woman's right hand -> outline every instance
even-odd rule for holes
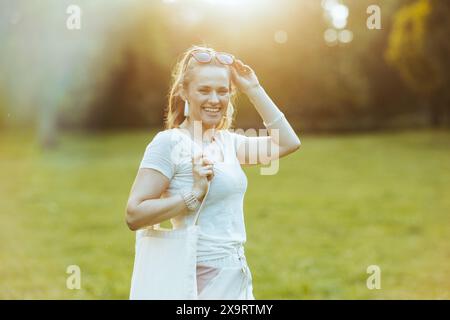
[[[192,191],[197,199],[200,201],[202,200],[206,193],[208,188],[208,182],[214,177],[213,162],[201,154],[192,158],[193,172],[193,176],[194,180],[193,187]]]

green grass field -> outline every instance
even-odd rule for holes
[[[302,146],[298,152],[281,160],[279,174],[272,176],[260,176],[258,167],[245,168],[249,182],[245,203],[247,235],[246,254],[253,275],[255,298],[261,299],[450,299],[450,131],[416,131],[413,132],[365,134],[338,136],[301,136]],[[154,133],[114,133],[93,136],[75,135],[62,135],[60,149],[46,153],[39,150],[32,134],[14,132],[0,135],[0,299],[127,299],[134,256],[134,234],[125,225],[125,204],[143,152]],[[78,265],[81,269],[81,290],[69,290],[66,286],[68,265]],[[381,290],[369,290],[366,285],[368,265],[378,265],[381,269]]]

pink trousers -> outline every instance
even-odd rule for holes
[[[245,257],[243,247],[236,247],[234,251],[227,256],[222,258],[197,262],[197,277],[198,299],[203,300],[254,300],[252,281],[252,276]]]

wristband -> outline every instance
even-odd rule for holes
[[[200,202],[195,196],[192,191],[187,191],[180,194],[182,195],[182,196],[187,208],[188,208],[189,211],[194,211],[200,206]]]

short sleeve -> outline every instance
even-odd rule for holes
[[[156,170],[160,172],[170,180],[174,176],[175,172],[175,165],[171,158],[171,138],[170,134],[166,131],[162,131],[158,133],[148,145],[146,149],[142,160],[139,168],[148,168]]]

